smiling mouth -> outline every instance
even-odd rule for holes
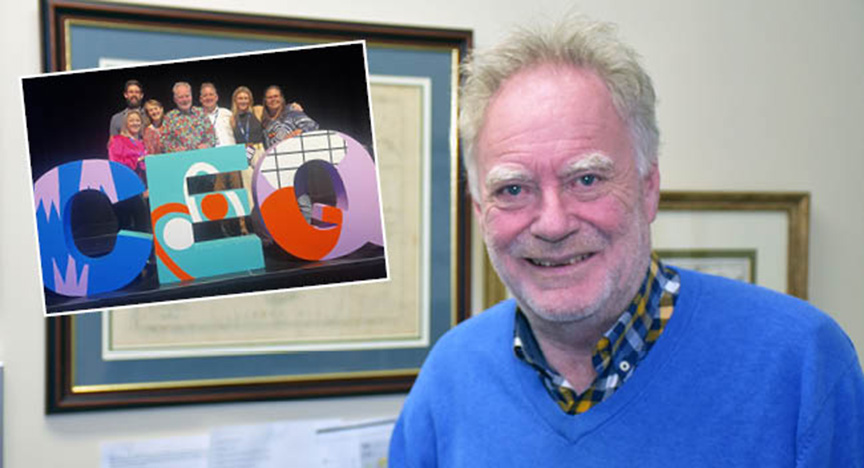
[[[585,261],[594,255],[594,253],[587,253],[566,259],[558,260],[546,260],[542,259],[526,258],[527,261],[536,266],[543,267],[559,267],[573,265]]]

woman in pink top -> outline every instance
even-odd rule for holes
[[[109,160],[120,163],[128,167],[134,171],[146,182],[144,158],[148,153],[142,140],[137,138],[142,126],[142,117],[139,111],[135,110],[128,110],[126,117],[121,133],[112,137],[109,143],[108,151],[109,155]]]

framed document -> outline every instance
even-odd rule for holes
[[[378,167],[380,172],[390,282],[274,293],[48,319],[48,412],[185,403],[271,399],[407,391],[432,344],[470,310],[469,209],[457,145],[456,108],[459,63],[471,43],[471,31],[415,28],[242,15],[72,1],[44,1],[46,72],[268,49],[359,39],[366,39]]]
[[[809,192],[718,192],[662,191],[658,215],[652,226],[652,246],[661,258],[670,265],[699,270],[757,284],[804,299],[807,295],[809,240]],[[487,258],[484,267],[485,303],[491,305],[505,298],[508,292],[498,278]]]
[[[809,192],[703,192],[669,191],[661,193],[660,211],[652,227],[653,248],[662,251],[692,250],[697,254],[690,257],[708,257],[713,250],[715,266],[726,251],[726,258],[738,258],[739,270],[746,269],[747,258],[752,258],[754,283],[804,299],[807,298],[808,261],[809,249]],[[669,263],[675,266],[675,259],[670,259]]]
[[[657,256],[667,265],[684,268],[737,280],[753,284],[756,284],[756,271],[757,249],[743,249],[739,250],[731,249],[654,249]]]

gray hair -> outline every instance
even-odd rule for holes
[[[594,71],[609,89],[615,108],[630,130],[639,172],[644,175],[657,161],[659,138],[655,113],[655,94],[651,80],[639,63],[639,56],[633,49],[617,39],[615,25],[592,21],[581,15],[570,15],[552,25],[537,25],[518,29],[501,43],[487,50],[474,51],[462,66],[464,77],[460,92],[461,96],[460,129],[471,193],[475,200],[479,200],[477,188],[476,141],[484,122],[486,109],[491,99],[505,80],[521,71],[537,65],[549,63],[570,65]]]
[[[177,93],[177,89],[183,87],[188,88],[191,94],[192,85],[187,82],[180,81],[173,84],[172,91],[175,96]]]

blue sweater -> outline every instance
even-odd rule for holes
[[[402,411],[391,440],[390,467],[412,467],[670,467],[864,467],[864,378],[852,343],[834,321],[805,302],[756,287],[681,270],[681,296],[663,334],[627,382],[611,398],[577,417],[564,414],[547,394],[536,372],[513,355],[512,346],[515,303],[508,300],[456,327],[442,338],[428,357]]]

